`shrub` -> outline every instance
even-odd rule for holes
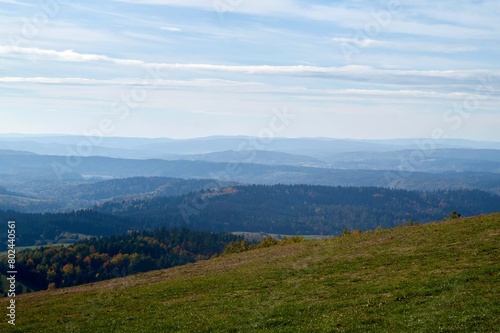
[[[289,244],[298,243],[300,243],[304,241],[304,237],[302,236],[293,236],[291,237],[285,237],[278,242],[277,244],[281,246]]]
[[[265,248],[277,245],[278,243],[278,241],[274,238],[270,236],[266,236],[257,244],[255,248]]]
[[[247,251],[252,248],[252,247],[246,239],[244,240],[238,241],[234,241],[228,244],[224,249],[223,254],[226,254],[239,253]]]

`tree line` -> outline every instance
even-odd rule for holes
[[[241,241],[242,237],[224,233],[216,233],[193,231],[184,228],[176,229],[161,228],[153,231],[134,232],[119,236],[92,238],[67,247],[63,246],[42,247],[20,252],[17,257],[16,267],[18,280],[34,290],[75,286],[81,284],[100,281],[142,272],[173,267],[200,260],[208,259],[214,255],[222,253],[227,244],[236,241]],[[0,272],[5,273],[9,270],[4,259],[0,264]]]
[[[444,219],[454,210],[459,211],[465,216],[469,216],[500,211],[500,196],[477,190],[443,190],[431,192],[424,192],[374,187],[339,187],[300,185],[250,185],[223,189],[205,190],[178,197],[160,197],[147,200],[135,200],[105,203],[95,209],[105,213],[134,219],[137,223],[151,227],[160,226],[188,226],[192,229],[230,232],[241,231],[289,234],[293,235],[310,234],[339,235],[346,229],[374,230],[378,227],[390,228],[407,223],[412,220],[424,223]]]
[[[163,227],[218,232],[231,232],[240,231],[295,235],[308,234],[337,235],[342,233],[344,229],[372,230],[378,227],[390,228],[413,221],[422,223],[444,219],[454,210],[466,216],[470,216],[500,211],[500,196],[477,190],[443,190],[431,192],[423,192],[373,187],[337,187],[302,185],[251,185],[214,189],[206,189],[175,197],[157,197],[141,200],[123,200],[106,202],[90,209],[61,213],[42,214],[38,213],[28,214],[11,211],[0,211],[0,220],[12,219],[17,221],[18,246],[44,245],[50,243],[73,243],[64,236],[68,234],[79,234],[95,236],[108,236],[120,234],[132,230],[152,230]],[[5,235],[0,234],[0,250],[5,247]]]

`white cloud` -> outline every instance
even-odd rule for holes
[[[125,31],[121,33],[124,34],[122,35],[136,39],[148,41],[158,43],[167,43],[168,41],[167,39],[159,37],[154,35],[134,32]]]
[[[367,38],[361,39],[336,37],[331,39],[332,41],[341,45],[346,44],[360,48],[381,48],[405,51],[411,50],[415,51],[426,52],[451,53],[456,53],[476,51],[478,50],[478,46],[454,44],[445,42],[443,43],[421,42],[411,41],[413,42],[376,40]]]
[[[368,47],[372,47],[377,46],[384,45],[384,42],[379,41],[372,39],[367,38],[358,40],[359,39],[351,38],[332,38],[332,41],[339,43],[355,44],[355,45],[363,48]]]
[[[134,59],[121,59],[109,57],[105,55],[83,54],[70,50],[62,51],[6,46],[0,46],[0,55],[11,56],[23,56],[29,58],[33,57],[48,60],[68,62],[101,62],[124,66],[135,66],[146,67],[153,71],[158,70],[197,71],[219,72],[260,75],[299,76],[308,76],[352,80],[382,80],[379,82],[398,82],[402,83],[408,80],[424,78],[429,79],[436,79],[452,81],[461,80],[476,80],[489,75],[500,76],[500,71],[484,70],[405,70],[380,69],[366,66],[349,65],[338,67],[306,66],[305,65],[287,66],[257,65],[228,65],[165,63],[152,63]]]
[[[368,24],[381,22],[376,18],[378,13],[389,14],[387,24],[383,23],[381,29],[387,32],[413,35],[446,36],[453,39],[480,37],[494,37],[499,26],[495,13],[498,5],[491,1],[476,3],[469,3],[457,4],[456,2],[444,1],[438,3],[430,0],[413,3],[405,1],[384,1],[380,2],[360,1],[356,4],[343,3],[317,4],[305,1],[293,0],[237,0],[231,1],[225,0],[115,0],[113,1],[145,5],[184,7],[214,12],[224,15],[228,13],[236,13],[263,16],[300,18],[315,21],[326,21],[338,26],[361,30]]]
[[[240,117],[248,117],[248,114],[244,113],[227,112],[215,111],[209,111],[196,109],[194,110],[190,110],[188,111],[189,113],[205,115],[214,116],[221,116]],[[258,116],[261,117],[263,116]]]
[[[160,30],[162,30],[172,32],[178,32],[182,31],[182,29],[177,27],[161,27]]]
[[[265,13],[270,14],[285,10],[286,8],[295,7],[293,1],[285,0],[275,0],[271,1],[263,0],[252,0],[254,1],[238,0],[231,1],[219,0],[210,1],[204,0],[114,0],[118,2],[123,2],[141,5],[159,5],[194,8],[198,9],[215,11],[219,10],[234,11],[240,11],[250,13]]]
[[[31,4],[29,4],[15,0],[0,0],[0,3],[4,3],[16,5],[29,7],[27,6],[34,6]]]
[[[146,81],[142,79],[117,79],[103,80],[83,78],[60,78],[38,77],[0,77],[0,83],[15,84],[42,84],[67,86],[72,85],[101,86],[145,86],[151,89],[160,90],[165,89],[188,90],[192,88],[203,88],[203,92],[219,93],[258,94],[267,95],[271,93],[280,96],[288,95],[310,100],[322,100],[331,99],[335,100],[356,99],[368,100],[394,98],[401,100],[413,101],[422,99],[433,100],[438,102],[461,101],[478,98],[482,100],[498,101],[499,95],[492,95],[485,91],[473,93],[463,91],[459,92],[446,92],[429,90],[405,89],[333,89],[311,88],[296,86],[280,86],[254,82],[243,82],[214,79],[199,79],[183,81],[177,80],[160,80]]]
[[[143,61],[137,60],[128,60],[112,58],[103,55],[89,54],[83,54],[75,52],[72,50],[59,51],[34,48],[30,48],[10,46],[0,46],[0,54],[7,55],[19,55],[29,57],[36,57],[49,60],[75,62],[103,62],[114,63],[118,65],[128,65],[141,66],[146,64]]]

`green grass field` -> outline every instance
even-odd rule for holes
[[[500,214],[489,215],[343,236],[325,240],[317,240],[256,250],[217,258],[176,268],[66,289],[25,294],[17,298],[17,318],[15,327],[8,326],[6,315],[1,315],[0,332],[468,332],[500,332]],[[7,299],[0,299],[0,306],[6,314]]]

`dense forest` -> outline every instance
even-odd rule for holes
[[[124,276],[131,274],[172,267],[209,258],[216,254],[220,254],[229,243],[241,241],[241,237],[230,234],[220,233],[198,232],[182,229],[173,229],[169,230],[163,228],[153,231],[133,232],[127,235],[95,238],[88,239],[67,247],[59,246],[39,248],[20,252],[17,257],[16,268],[18,272],[17,278],[31,289],[38,290],[56,287],[66,287]],[[0,265],[0,272],[4,273],[8,270],[6,260],[1,260]]]
[[[192,229],[219,231],[243,231],[294,234],[325,234],[333,235],[341,233],[345,228],[366,230],[381,227],[387,228],[406,223],[411,220],[425,222],[442,219],[448,216],[451,211],[455,210],[466,216],[481,214],[500,210],[500,197],[489,193],[476,190],[466,190],[422,192],[372,187],[337,187],[298,185],[277,185],[271,186],[251,185],[193,193],[178,197],[116,202],[108,202],[97,208],[99,211],[132,219],[138,224],[152,228],[159,226],[186,226]]]
[[[125,232],[133,227],[132,222],[125,218],[97,212],[90,210],[83,210],[66,213],[21,213],[13,211],[0,211],[0,220],[4,221],[11,220],[16,221],[17,246],[22,246],[45,245],[49,243],[74,243],[79,238],[79,234],[98,236],[107,236],[120,234]],[[0,250],[6,250],[6,232],[0,238]]]
[[[500,210],[500,197],[490,193],[477,190],[458,190],[422,192],[370,187],[337,187],[298,185],[252,185],[215,189],[207,189],[176,197],[157,197],[141,200],[116,200],[103,203],[90,210],[82,210],[65,213],[27,214],[10,211],[0,211],[0,220],[17,220],[18,246],[44,245],[50,243],[73,243],[84,236],[107,236],[120,234],[132,230],[152,230],[163,227],[186,227],[190,229],[217,232],[230,232],[241,231],[288,234],[310,234],[333,235],[342,233],[345,228],[367,230],[379,227],[388,228],[407,223],[411,220],[424,223],[445,218],[453,211],[457,211],[466,217]],[[5,248],[4,236],[0,236],[1,245]]]

